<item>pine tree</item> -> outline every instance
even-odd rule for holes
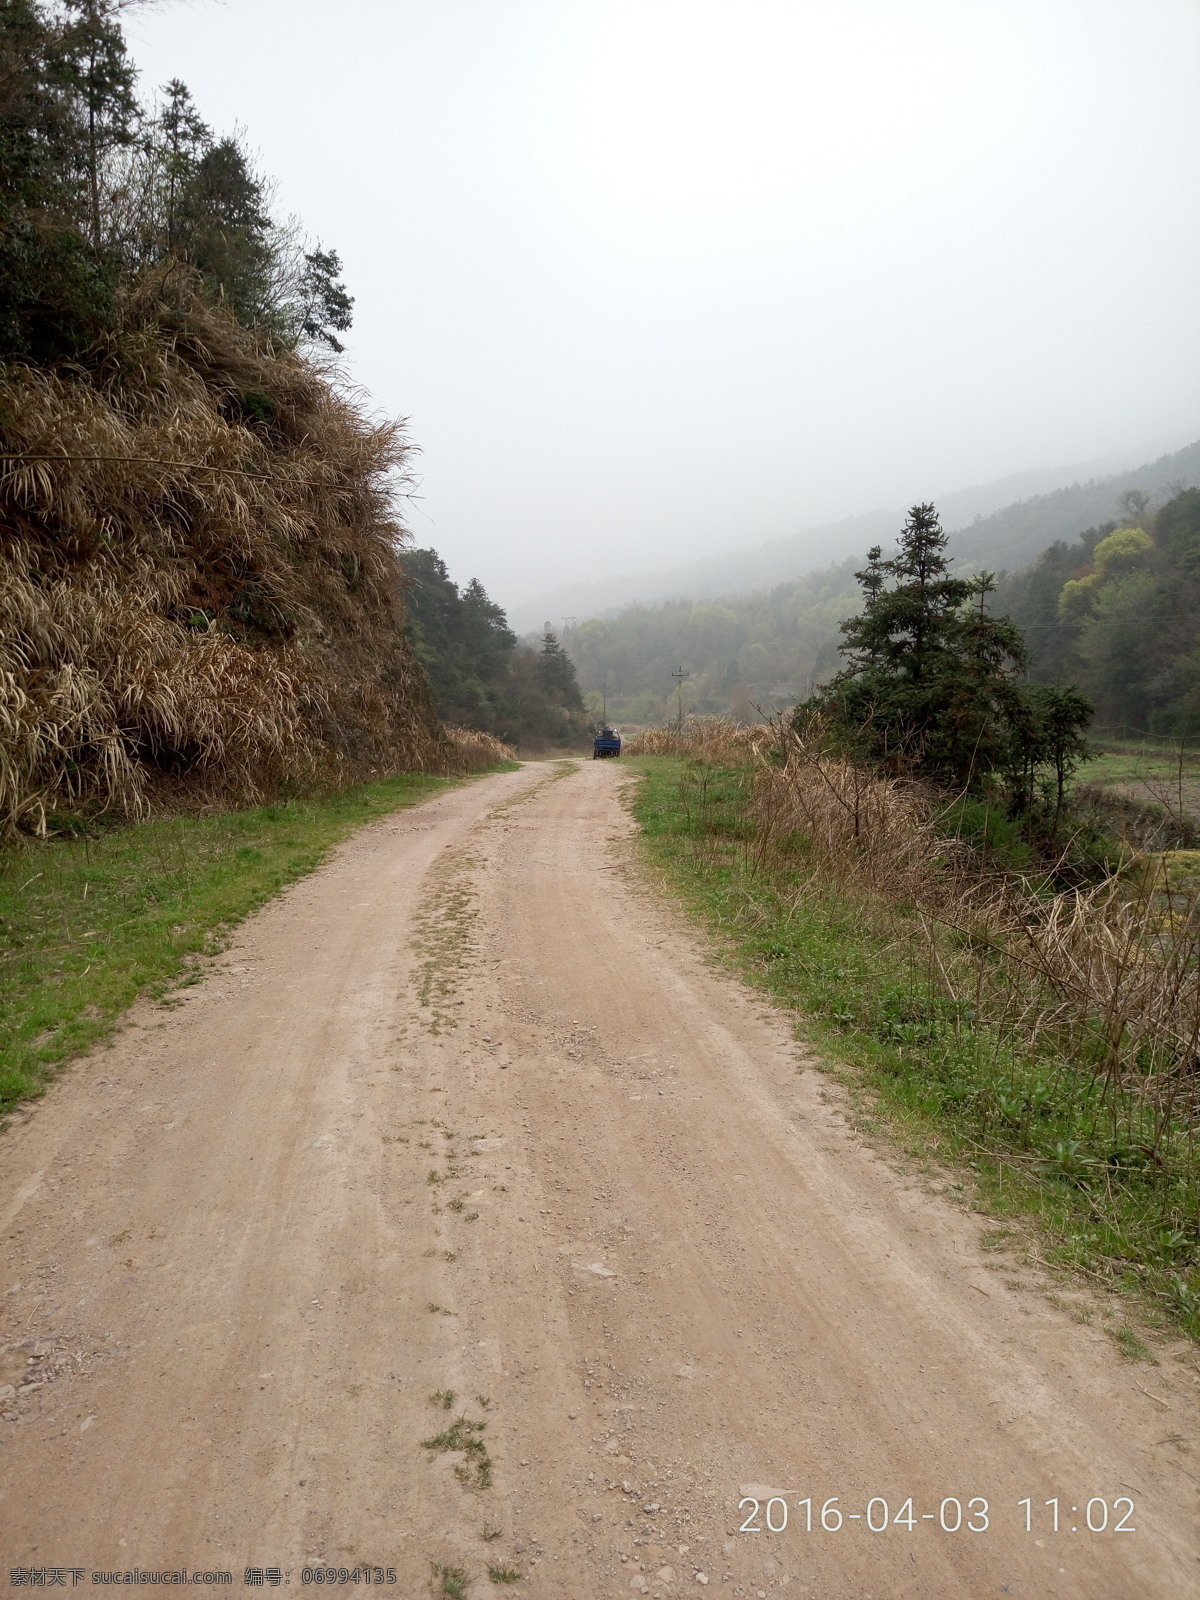
[[[341,263],[337,252],[318,249],[305,254],[299,286],[301,332],[309,340],[323,344],[339,355],[345,348],[335,335],[351,327],[353,301],[340,281]]]
[[[566,653],[548,622],[544,627],[538,665],[538,676],[548,699],[554,704],[576,711],[584,711],[584,703],[578,683],[574,664]]]
[[[193,179],[200,160],[213,143],[212,131],[197,113],[189,88],[178,79],[173,79],[163,88],[166,99],[153,131],[161,156],[163,187],[164,226],[162,244],[166,253],[180,255],[179,211],[181,194]]]
[[[254,172],[238,140],[226,137],[203,152],[179,200],[179,255],[197,268],[239,319],[249,326],[270,320],[273,276],[272,221],[268,211],[265,184]]]
[[[1076,690],[1052,696],[1033,694],[1020,680],[1027,660],[1022,633],[1010,619],[989,616],[986,602],[996,583],[991,573],[967,580],[950,574],[946,539],[933,504],[914,505],[902,530],[896,555],[886,561],[875,546],[857,577],[864,596],[863,613],[843,623],[843,651],[850,663],[802,711],[820,710],[857,753],[896,772],[917,773],[958,791],[977,790],[994,780],[1006,781],[1015,810],[1032,805],[1035,772],[1046,762],[1056,766],[1060,797],[1066,774],[1082,746],[1081,731],[1091,712]]]
[[[87,194],[87,227],[93,249],[99,250],[104,242],[101,191],[103,165],[110,150],[132,144],[140,112],[135,92],[137,72],[127,52],[123,34],[117,19],[128,0],[64,0],[69,20],[59,40],[56,61],[59,78],[79,100],[83,138],[79,152]]]

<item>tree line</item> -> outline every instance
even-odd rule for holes
[[[481,583],[473,578],[462,590],[450,577],[444,562],[434,549],[405,550],[401,559],[410,584],[408,595],[410,627],[416,654],[428,674],[438,714],[445,721],[491,733],[509,743],[530,747],[579,745],[590,729],[574,666],[548,622],[536,643],[519,639],[509,626],[504,610],[489,597]]]
[[[1009,615],[1025,637],[1025,672],[1034,683],[1075,683],[1096,707],[1096,725],[1105,730],[1136,729],[1167,735],[1200,735],[1200,665],[1195,618],[1200,612],[1200,490],[1176,484],[1154,497],[1147,490],[1129,489],[1113,502],[1120,514],[1070,539],[1053,542],[1030,566],[998,576],[987,604],[994,613]],[[731,714],[743,721],[805,699],[840,670],[839,625],[863,604],[851,560],[764,591],[702,601],[684,599],[625,608],[614,616],[590,618],[563,633],[589,702],[606,682],[610,712],[620,720],[641,724],[659,722],[674,714],[673,670],[681,665],[692,673],[685,686],[685,706],[699,714]],[[974,560],[964,571],[979,574]]]
[[[1098,726],[1115,731],[1140,731],[1170,736],[1196,736],[1200,729],[1200,488],[1181,488],[1151,514],[1148,497],[1137,491],[1125,497],[1124,516],[1088,529],[1072,541],[1056,541],[1030,567],[1002,581],[998,599],[1026,634],[1031,677],[1044,683],[1075,680],[1095,703]]]
[[[0,357],[45,364],[83,354],[114,321],[119,287],[150,267],[170,262],[191,271],[239,321],[292,348],[308,343],[339,351],[353,312],[336,252],[306,241],[296,223],[280,223],[271,215],[271,188],[237,135],[216,133],[203,119],[185,83],[173,78],[151,102],[142,100],[120,21],[127,0],[0,0]]]
[[[598,710],[600,685],[607,685],[608,713],[618,721],[650,725],[673,715],[676,701],[671,672],[681,665],[692,673],[684,686],[685,708],[700,714],[731,714],[743,721],[754,720],[757,706],[772,710],[804,698],[815,684],[836,670],[838,622],[858,603],[853,573],[856,562],[852,559],[825,570],[757,593],[728,596],[718,601],[678,600],[626,607],[617,616],[590,618],[564,631],[563,641],[575,661],[588,699]]]

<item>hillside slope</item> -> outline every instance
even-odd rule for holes
[[[1147,490],[1162,501],[1176,488],[1200,482],[1200,441],[1150,462],[1118,471],[1110,461],[1015,474],[993,483],[934,496],[956,557],[997,568],[1022,567],[1055,539],[1073,537],[1085,527],[1113,516],[1117,495],[1130,488]],[[790,536],[658,571],[581,580],[510,607],[510,615],[519,627],[537,627],[544,618],[609,616],[625,606],[681,599],[700,601],[766,589],[808,575],[834,561],[861,557],[873,542],[888,545],[904,519],[905,508],[877,510],[803,530]]]
[[[408,642],[390,476],[404,465],[406,447],[395,425],[372,426],[312,362],[272,345],[206,302],[186,273],[151,272],[121,293],[118,318],[81,361],[49,369],[14,363],[0,371],[0,824],[40,831],[54,812],[82,808],[138,813],[156,793],[245,799],[284,785],[436,763],[442,742],[426,683]]]

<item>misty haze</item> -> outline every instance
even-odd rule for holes
[[[1200,1545],[1200,121],[1198,0],[244,0],[0,0],[0,1552],[11,1588],[185,1585],[539,1600],[785,1600],[1193,1600]]]

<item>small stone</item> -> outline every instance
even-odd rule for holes
[[[655,1575],[658,1580],[664,1583],[670,1583],[674,1582],[675,1576],[674,1570],[671,1566],[667,1565],[659,1569]]]
[[[0,1401],[8,1399],[14,1396],[16,1391],[13,1385],[6,1384],[0,1387]]]
[[[706,1574],[702,1572],[697,1572],[695,1575],[695,1581],[703,1585],[708,1585],[709,1580]]]
[[[16,1391],[17,1396],[27,1394],[40,1386],[33,1383],[26,1383],[19,1386]]]

